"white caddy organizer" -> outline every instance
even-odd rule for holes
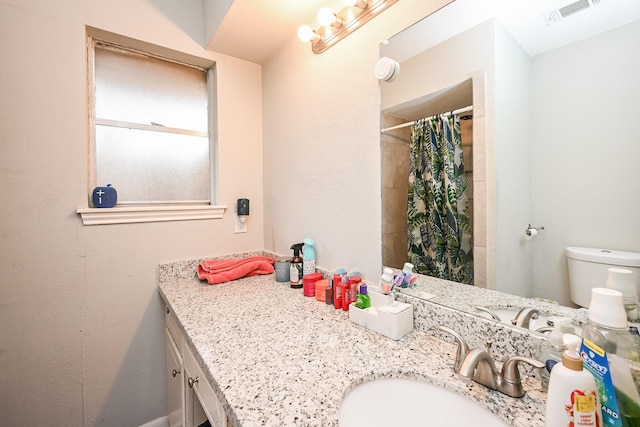
[[[371,307],[364,309],[357,308],[354,303],[350,304],[349,309],[349,319],[353,322],[366,328],[379,333],[394,340],[398,340],[407,334],[413,331],[413,305],[395,301],[391,295],[385,295],[372,290],[369,294],[371,301]]]

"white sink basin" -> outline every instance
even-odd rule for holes
[[[342,403],[339,412],[339,427],[402,427],[423,426],[456,427],[466,425],[474,425],[486,427],[508,427],[509,425],[492,412],[469,399],[463,396],[435,385],[412,379],[385,378],[363,383],[347,394]]]

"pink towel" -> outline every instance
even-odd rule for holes
[[[273,265],[275,261],[273,258],[267,257],[256,256],[242,259],[218,260],[207,260],[200,263],[197,269],[197,273],[200,280],[205,280],[210,284],[216,284],[238,279],[244,277],[273,273],[274,269]]]

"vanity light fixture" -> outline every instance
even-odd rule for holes
[[[318,23],[322,26],[333,26],[339,28],[344,22],[344,20],[336,15],[330,8],[324,7],[319,10],[317,16]]]
[[[354,6],[358,8],[363,9],[367,7],[368,5],[368,1],[366,0],[343,0],[343,3],[347,6]]]
[[[345,7],[336,13],[332,12],[330,8],[322,8],[318,13],[318,20],[320,27],[315,30],[307,25],[302,25],[298,30],[298,36],[301,41],[307,42],[311,42],[312,51],[317,54],[321,53],[336,43],[380,13],[398,1],[399,0],[343,0]]]
[[[318,36],[317,32],[307,25],[303,25],[298,28],[297,34],[299,39],[304,42],[309,42],[316,43],[320,41],[320,37]]]

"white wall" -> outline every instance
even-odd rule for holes
[[[379,43],[447,2],[442,1],[404,0],[395,4],[380,15],[320,55],[313,54],[309,45],[294,39],[263,67],[264,154],[265,158],[264,190],[265,194],[265,247],[280,253],[290,253],[289,246],[307,236],[317,241],[317,265],[332,269],[343,267],[362,271],[366,279],[377,280],[381,271],[380,114],[379,86],[373,72],[379,53]]]
[[[488,87],[487,91],[493,94],[495,101],[495,122],[487,122],[489,127],[494,124],[495,128],[486,130],[489,137],[487,145],[487,180],[494,185],[488,186],[488,191],[495,191],[495,205],[488,205],[496,210],[487,212],[489,229],[496,229],[494,245],[487,245],[496,249],[495,258],[496,290],[526,297],[533,296],[533,271],[532,267],[533,245],[524,239],[524,231],[529,223],[533,223],[532,178],[530,123],[530,77],[531,60],[529,56],[503,27],[497,23],[495,30],[495,86],[493,90]]]
[[[86,426],[136,426],[165,414],[165,390],[164,313],[156,287],[156,267],[161,262],[263,248],[262,185],[262,139],[261,70],[258,65],[207,52],[202,47],[202,1],[136,0],[103,2],[75,0],[53,2],[0,0],[0,195],[0,424],[8,426],[45,425]],[[219,89],[219,127],[220,203],[230,206],[224,219],[129,225],[83,226],[74,210],[87,204],[87,116],[85,24],[217,61]],[[233,235],[233,202],[241,196],[252,200],[248,234]]]
[[[580,246],[640,252],[640,201],[638,186],[640,180],[638,130],[638,101],[640,97],[640,50],[635,48],[633,41],[640,40],[640,20],[588,40],[535,57],[533,61],[532,99],[533,103],[534,221],[546,227],[535,242],[534,263],[536,295],[554,299],[564,304],[570,304],[567,265],[564,250],[566,246]]]

